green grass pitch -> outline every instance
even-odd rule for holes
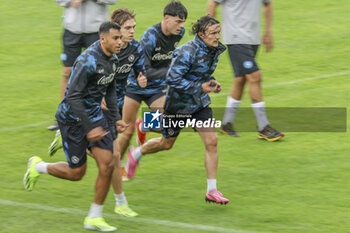
[[[349,145],[350,137],[348,133],[286,133],[286,137],[280,142],[272,143],[257,140],[255,132],[243,132],[241,138],[230,138],[219,134],[219,155],[218,188],[231,200],[228,206],[208,204],[204,202],[206,183],[204,164],[204,146],[196,133],[182,133],[172,150],[144,157],[134,180],[122,183],[130,205],[140,216],[134,219],[122,218],[113,213],[114,201],[111,190],[106,200],[104,210],[107,222],[118,227],[120,232],[188,232],[287,233],[341,233],[350,232],[350,168]],[[62,27],[61,22],[63,9],[53,1],[35,0],[4,1],[0,6],[0,215],[0,232],[12,233],[33,232],[86,232],[83,228],[83,221],[92,200],[97,169],[93,159],[89,158],[86,176],[79,182],[64,181],[43,174],[32,192],[26,192],[23,187],[22,180],[28,158],[33,155],[38,155],[48,162],[65,160],[62,150],[52,158],[47,157],[47,149],[55,134],[45,129],[52,122],[59,102],[59,88],[62,67],[60,61]],[[328,1],[274,0],[274,32],[275,50],[270,54],[261,49],[258,54],[258,60],[264,76],[264,99],[268,107],[349,107],[350,79],[350,28],[349,17],[350,5],[348,0]],[[163,8],[168,0],[119,0],[110,10],[120,7],[135,9],[137,24],[136,40],[146,28],[161,21]],[[224,107],[232,81],[232,72],[227,53],[223,53],[214,76],[223,84],[223,94],[212,95],[212,107]],[[183,0],[189,12],[183,43],[194,38],[190,33],[191,23],[206,13],[206,0]],[[243,107],[251,106],[247,91],[242,102]]]

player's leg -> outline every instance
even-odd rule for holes
[[[145,95],[146,98],[144,100],[148,106],[152,111],[158,111],[163,114],[163,109],[164,103],[166,98],[165,93],[161,92],[158,93],[150,95]],[[145,129],[143,126],[143,122],[141,118],[140,118],[136,120],[137,140],[137,145],[143,145],[146,141],[146,133],[151,131],[152,132],[161,133],[161,129]]]
[[[167,150],[171,149],[175,142],[178,134],[171,137],[167,137],[167,138],[163,136],[158,138],[155,138],[151,139],[141,146],[140,146],[136,148],[131,148],[129,152],[128,158],[128,162],[126,167],[128,177],[132,179],[135,175],[135,172],[136,168],[139,164],[140,159],[146,154],[155,153],[163,150]]]
[[[129,125],[127,129],[117,138],[120,150],[121,159],[123,159],[124,154],[126,151],[130,143],[130,140],[134,132],[135,128],[135,122],[137,117],[137,113],[140,106],[141,99],[135,98],[134,99],[134,94],[131,98],[130,95],[126,95],[124,99],[123,114],[123,119],[125,123]]]
[[[25,187],[28,191],[32,190],[40,175],[40,174],[45,173],[59,178],[66,179],[74,181],[80,180],[84,176],[86,169],[86,150],[88,143],[86,139],[82,128],[77,126],[71,126],[60,124],[60,130],[62,134],[64,149],[67,159],[68,163],[64,162],[50,163],[43,162],[41,158],[37,156],[31,157],[28,162],[28,168],[26,173],[24,177],[24,183]]]
[[[116,228],[106,223],[102,216],[103,206],[106,197],[109,190],[114,165],[114,161],[112,153],[113,148],[112,141],[112,137],[105,136],[100,142],[103,140],[105,140],[107,147],[103,148],[96,146],[91,146],[90,150],[94,156],[98,167],[98,175],[95,186],[95,191],[94,202],[91,204],[88,216],[84,219],[84,228],[93,230],[104,231],[112,231],[116,230]]]
[[[152,111],[156,111],[159,110],[162,114],[164,111],[164,109],[163,109],[166,98],[166,95],[164,93],[160,93],[162,94],[155,96],[149,100],[149,104],[147,103]]]
[[[111,150],[105,149],[96,146],[92,146],[90,150],[94,154],[94,158],[96,161],[98,168],[98,176],[96,181],[94,202],[97,204],[102,205],[108,192],[111,181],[111,177],[114,165],[114,162]]]
[[[129,206],[125,195],[123,191],[122,184],[122,172],[120,166],[120,154],[118,142],[119,141],[115,140],[113,142],[113,155],[115,163],[114,164],[114,169],[112,175],[112,179],[111,183],[114,191],[114,195],[116,202],[115,212],[121,215],[128,217],[134,217],[138,215],[137,213],[132,210]]]
[[[200,128],[196,128],[205,146],[205,165],[207,173],[207,189],[206,200],[211,202],[215,202],[218,204],[226,204],[230,201],[223,196],[217,189],[216,185],[216,181],[218,162],[218,148],[217,150],[218,139],[214,128]],[[196,118],[198,122],[198,120],[205,121],[212,118],[212,111],[210,108],[206,108],[194,114],[193,113],[193,118]]]
[[[68,163],[63,162],[53,163],[49,164],[47,168],[48,173],[53,176],[65,179],[72,180],[80,180],[84,176],[86,169],[86,149],[88,146],[88,142],[86,138],[83,130],[81,126],[72,126],[66,125],[59,123],[63,147]]]
[[[48,155],[51,157],[59,150],[62,148],[63,148],[62,142],[62,138],[60,130],[58,129],[56,132],[54,139],[48,148]]]
[[[255,55],[259,46],[250,46],[249,51],[251,51],[254,55],[251,60],[252,64],[251,70],[254,71],[245,75],[247,80],[249,84],[249,92],[252,102],[252,107],[254,111],[258,125],[258,132],[259,130],[258,138],[264,139],[268,141],[274,141],[278,140],[285,135],[271,127],[267,117],[265,107],[265,103],[263,100],[262,87],[261,82],[262,84],[262,73],[259,69],[255,60]]]
[[[225,113],[223,119],[223,125],[221,129],[221,132],[227,135],[237,137],[241,135],[233,129],[233,123],[239,107],[243,93],[246,81],[245,74],[245,70],[242,63],[244,62],[246,56],[242,55],[243,45],[228,45],[228,51],[230,58],[231,63],[234,71],[234,77],[235,75],[234,82],[230,94],[227,98]]]

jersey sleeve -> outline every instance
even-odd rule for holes
[[[142,48],[140,44],[137,44],[137,52],[139,53],[139,57],[138,59],[133,66],[134,73],[135,72],[137,75],[141,72],[147,77],[146,71],[144,63],[145,63],[145,58]]]
[[[184,46],[174,52],[174,56],[167,75],[166,80],[168,85],[172,88],[176,89],[176,91],[189,94],[194,94],[202,91],[201,82],[195,82],[188,80],[184,78],[185,74],[191,69],[192,61],[191,56],[195,52]]]
[[[91,57],[90,62],[86,62],[78,61],[75,65],[70,76],[69,86],[68,91],[65,98],[67,102],[71,107],[73,112],[80,120],[82,125],[86,132],[88,132],[93,129],[93,125],[89,118],[88,114],[85,111],[83,100],[83,93],[89,81],[89,79],[96,69],[96,63],[92,62],[93,57]]]

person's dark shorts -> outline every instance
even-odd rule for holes
[[[139,94],[131,93],[127,91],[126,94],[126,96],[140,103],[143,101],[149,106],[156,100],[160,98],[161,97],[166,95],[166,93],[161,91],[159,93],[153,94]]]
[[[81,126],[64,124],[60,122],[58,122],[62,138],[62,142],[64,151],[70,168],[76,168],[81,166],[86,163],[86,149],[89,149],[94,146],[112,151],[113,153],[113,140],[111,132],[105,136],[99,141],[93,142],[89,142],[86,137],[86,134]],[[96,123],[96,127],[100,126],[106,130],[106,131],[110,131],[107,121],[104,119]]]
[[[232,66],[234,71],[235,77],[238,77],[253,73],[254,72],[259,70],[259,68],[257,64],[255,59],[257,51],[258,51],[259,45],[239,44],[230,44],[232,45],[227,45],[230,58]]]
[[[96,41],[100,39],[99,38],[98,32],[94,33],[88,33],[76,34],[69,31],[65,29],[63,35],[62,40],[63,38],[63,52],[61,55],[61,60],[62,60],[65,67],[72,67],[76,59],[81,53],[83,48],[87,48]]]
[[[182,120],[185,122],[189,119],[191,120],[196,119],[196,121],[205,121],[214,117],[213,116],[212,110],[210,107],[206,107],[192,114],[189,114],[192,116],[188,117],[184,117],[176,118],[171,117],[178,114],[174,113],[169,113],[165,111],[163,115],[163,121],[165,125],[169,126],[169,122],[171,118],[171,121],[178,120]],[[184,129],[178,126],[176,127],[162,127],[162,135],[166,138],[173,137],[177,137],[182,129]]]
[[[117,139],[118,134],[115,123],[112,119],[112,118],[109,111],[103,110],[103,113],[104,115],[107,120],[108,125],[110,133],[111,133],[113,140],[113,142],[116,138]],[[119,112],[122,118],[122,109],[119,108]]]

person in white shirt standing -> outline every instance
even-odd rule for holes
[[[268,53],[273,47],[272,24],[272,4],[271,0],[208,0],[208,14],[215,17],[216,13],[216,8],[220,3],[222,6],[223,35],[223,42],[227,45],[230,58],[234,71],[235,79],[230,94],[227,98],[226,108],[221,131],[225,134],[236,137],[241,136],[233,129],[233,123],[240,104],[245,84],[249,82],[249,92],[252,102],[252,106],[257,120],[259,133],[258,138],[270,141],[276,141],[282,138],[284,134],[271,127],[266,115],[265,106],[263,99],[261,83],[262,79],[262,73],[255,59],[258,48],[261,43],[260,36],[260,16],[261,6],[264,5],[264,9],[266,22],[266,28],[262,43],[265,46]]]

